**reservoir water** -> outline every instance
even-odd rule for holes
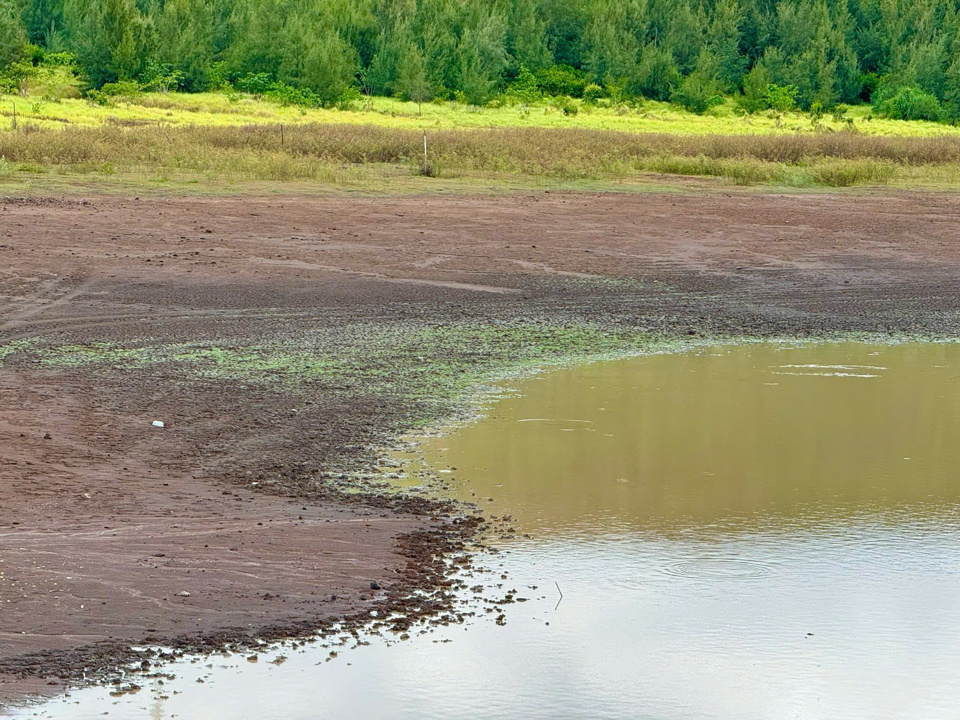
[[[254,665],[235,655],[174,663],[175,678],[120,698],[93,687],[17,712],[27,718],[203,718],[731,718],[960,718],[960,346],[944,344],[867,345],[851,343],[796,346],[757,344],[624,360],[550,372],[521,382],[481,420],[422,443],[419,460],[453,481],[453,493],[498,517],[509,516],[515,532],[492,542],[498,551],[478,559],[490,572],[472,581],[519,601],[497,608],[476,600],[477,616],[462,626],[440,627],[400,641],[369,637],[370,644],[330,655],[329,647],[278,648]]]

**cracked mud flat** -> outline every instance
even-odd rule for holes
[[[72,682],[133,658],[128,646],[146,641],[191,651],[321,629],[334,619],[388,607],[414,616],[442,609],[443,593],[426,602],[410,602],[410,590],[444,588],[444,557],[461,555],[478,524],[453,523],[457,510],[421,500],[384,497],[368,481],[345,493],[344,482],[360,472],[375,478],[376,449],[421,421],[441,419],[456,408],[457,391],[522,357],[528,363],[613,350],[640,351],[646,338],[817,336],[840,332],[947,337],[957,336],[960,200],[940,195],[586,194],[530,193],[497,197],[130,199],[0,200],[0,639],[0,703]]]

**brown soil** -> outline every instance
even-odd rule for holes
[[[814,334],[838,330],[956,335],[960,326],[960,244],[957,240],[960,198],[913,194],[880,197],[695,193],[622,195],[542,193],[492,197],[185,199],[0,200],[0,343],[37,336],[65,343],[216,340],[241,346],[252,338],[290,338],[355,323],[545,320],[584,320],[663,333]],[[0,367],[0,701],[94,672],[121,657],[124,646],[147,639],[189,647],[240,634],[276,636],[280,628],[307,630],[390,597],[398,603],[405,589],[438,581],[421,569],[458,543],[439,547],[444,508],[341,495],[312,480],[319,472],[367,453],[415,412],[398,400],[374,395],[350,402],[321,385],[304,394],[178,377],[176,367],[106,376],[80,368],[48,368],[13,354]],[[624,276],[640,283],[595,283],[596,276]]]

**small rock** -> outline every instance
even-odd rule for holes
[[[369,586],[371,590],[379,590],[382,588],[381,587],[377,581],[371,581]]]
[[[186,591],[180,591],[177,596],[184,597],[190,597],[191,595],[192,594]]]

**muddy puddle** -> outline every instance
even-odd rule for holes
[[[496,403],[486,419],[425,443],[422,457],[460,496],[498,517],[509,515],[513,532],[492,541],[497,551],[478,559],[490,572],[469,581],[484,586],[486,601],[467,591],[463,601],[477,613],[463,624],[412,633],[409,639],[372,637],[346,643],[265,649],[255,661],[217,656],[170,666],[174,679],[143,680],[140,692],[115,698],[104,688],[85,689],[18,713],[27,718],[208,718],[482,718],[955,718],[960,700],[960,346],[832,344],[800,347],[762,344],[612,362],[541,375],[517,385],[518,392]]]

